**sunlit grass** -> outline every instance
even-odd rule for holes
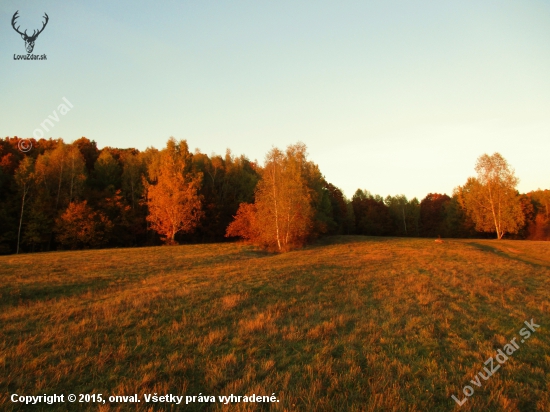
[[[299,251],[278,255],[267,254],[240,244],[225,244],[67,252],[0,257],[0,410],[21,410],[6,394],[101,393],[105,396],[153,393],[187,395],[271,395],[274,391],[281,402],[269,405],[233,404],[230,408],[217,404],[189,404],[184,410],[377,411],[550,411],[550,242],[458,240],[438,244],[426,239],[339,237]],[[463,399],[462,390],[483,366],[483,362],[517,334],[532,317],[541,327],[508,361],[460,408],[451,398],[451,394]],[[135,405],[105,404],[100,410],[136,410]],[[52,410],[52,406],[40,405],[31,410]],[[59,410],[66,410],[68,405],[57,405]]]

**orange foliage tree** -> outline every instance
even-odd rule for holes
[[[255,204],[241,204],[233,222],[227,227],[226,237],[239,236],[270,250],[285,251],[302,246],[312,233],[314,210],[311,203],[315,193],[308,185],[308,177],[316,166],[307,161],[306,147],[302,144],[290,145],[284,153],[275,147],[267,155],[265,165],[261,173],[261,178],[255,192]]]
[[[174,244],[176,233],[190,233],[196,228],[202,216],[201,208],[202,204],[200,196],[198,192],[201,186],[202,174],[193,172],[191,158],[186,141],[177,142],[172,137],[168,142],[166,148],[160,152],[158,162],[152,161],[149,168],[149,176],[153,183],[146,183],[147,191],[147,204],[149,211],[147,218],[153,230],[160,234],[162,239],[168,244]]]
[[[62,245],[69,248],[74,249],[82,247],[97,247],[106,243],[108,234],[112,228],[112,223],[103,213],[94,211],[87,204],[86,200],[81,202],[71,202],[64,212],[56,221],[55,233],[57,233],[56,240]]]

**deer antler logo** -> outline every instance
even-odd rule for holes
[[[19,26],[15,28],[16,20],[18,17],[18,11],[16,11],[12,19],[12,26],[17,33],[19,33],[25,42],[25,46],[28,54],[32,53],[36,39],[41,32],[43,31],[47,24],[49,19],[48,14],[44,13],[45,22],[43,22],[43,27],[39,30],[34,30],[32,35],[30,36],[27,35],[27,30],[24,32],[19,31]]]

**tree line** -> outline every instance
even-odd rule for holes
[[[190,152],[186,141],[169,140],[163,149],[148,148],[144,151],[106,147],[100,150],[95,142],[84,137],[68,144],[61,139],[31,139],[32,149],[25,154],[18,149],[21,139],[7,137],[0,141],[0,254],[70,249],[141,246],[193,242],[213,242],[239,237],[269,250],[286,251],[299,247],[322,235],[354,234],[378,236],[445,237],[489,237],[544,240],[550,240],[550,190],[540,190],[520,195],[515,188],[517,180],[507,162],[498,154],[481,156],[476,167],[478,177],[468,179],[465,185],[457,187],[451,196],[433,193],[420,200],[402,195],[382,197],[360,189],[348,200],[339,188],[326,181],[317,165],[308,159],[305,145],[299,143],[282,150],[274,148],[267,154],[264,164],[260,165],[243,155],[236,156],[228,149],[224,155],[207,155],[197,150]]]

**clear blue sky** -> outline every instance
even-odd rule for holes
[[[343,189],[348,197],[359,187],[380,195],[403,194],[421,199],[429,192],[449,193],[473,174],[478,155],[499,151],[516,170],[522,192],[550,186],[550,2],[541,0],[495,1],[321,1],[16,1],[0,2],[0,136],[29,137],[66,97],[74,106],[45,136],[72,141],[84,135],[102,147],[163,147],[170,136],[188,141],[190,147],[205,152],[223,154],[226,148],[262,162],[269,149],[303,141],[328,181]],[[21,29],[39,29],[44,11],[51,19],[36,41],[34,54],[47,54],[47,61],[14,61],[13,54],[26,54],[23,41],[10,25],[11,17],[19,9]]]

